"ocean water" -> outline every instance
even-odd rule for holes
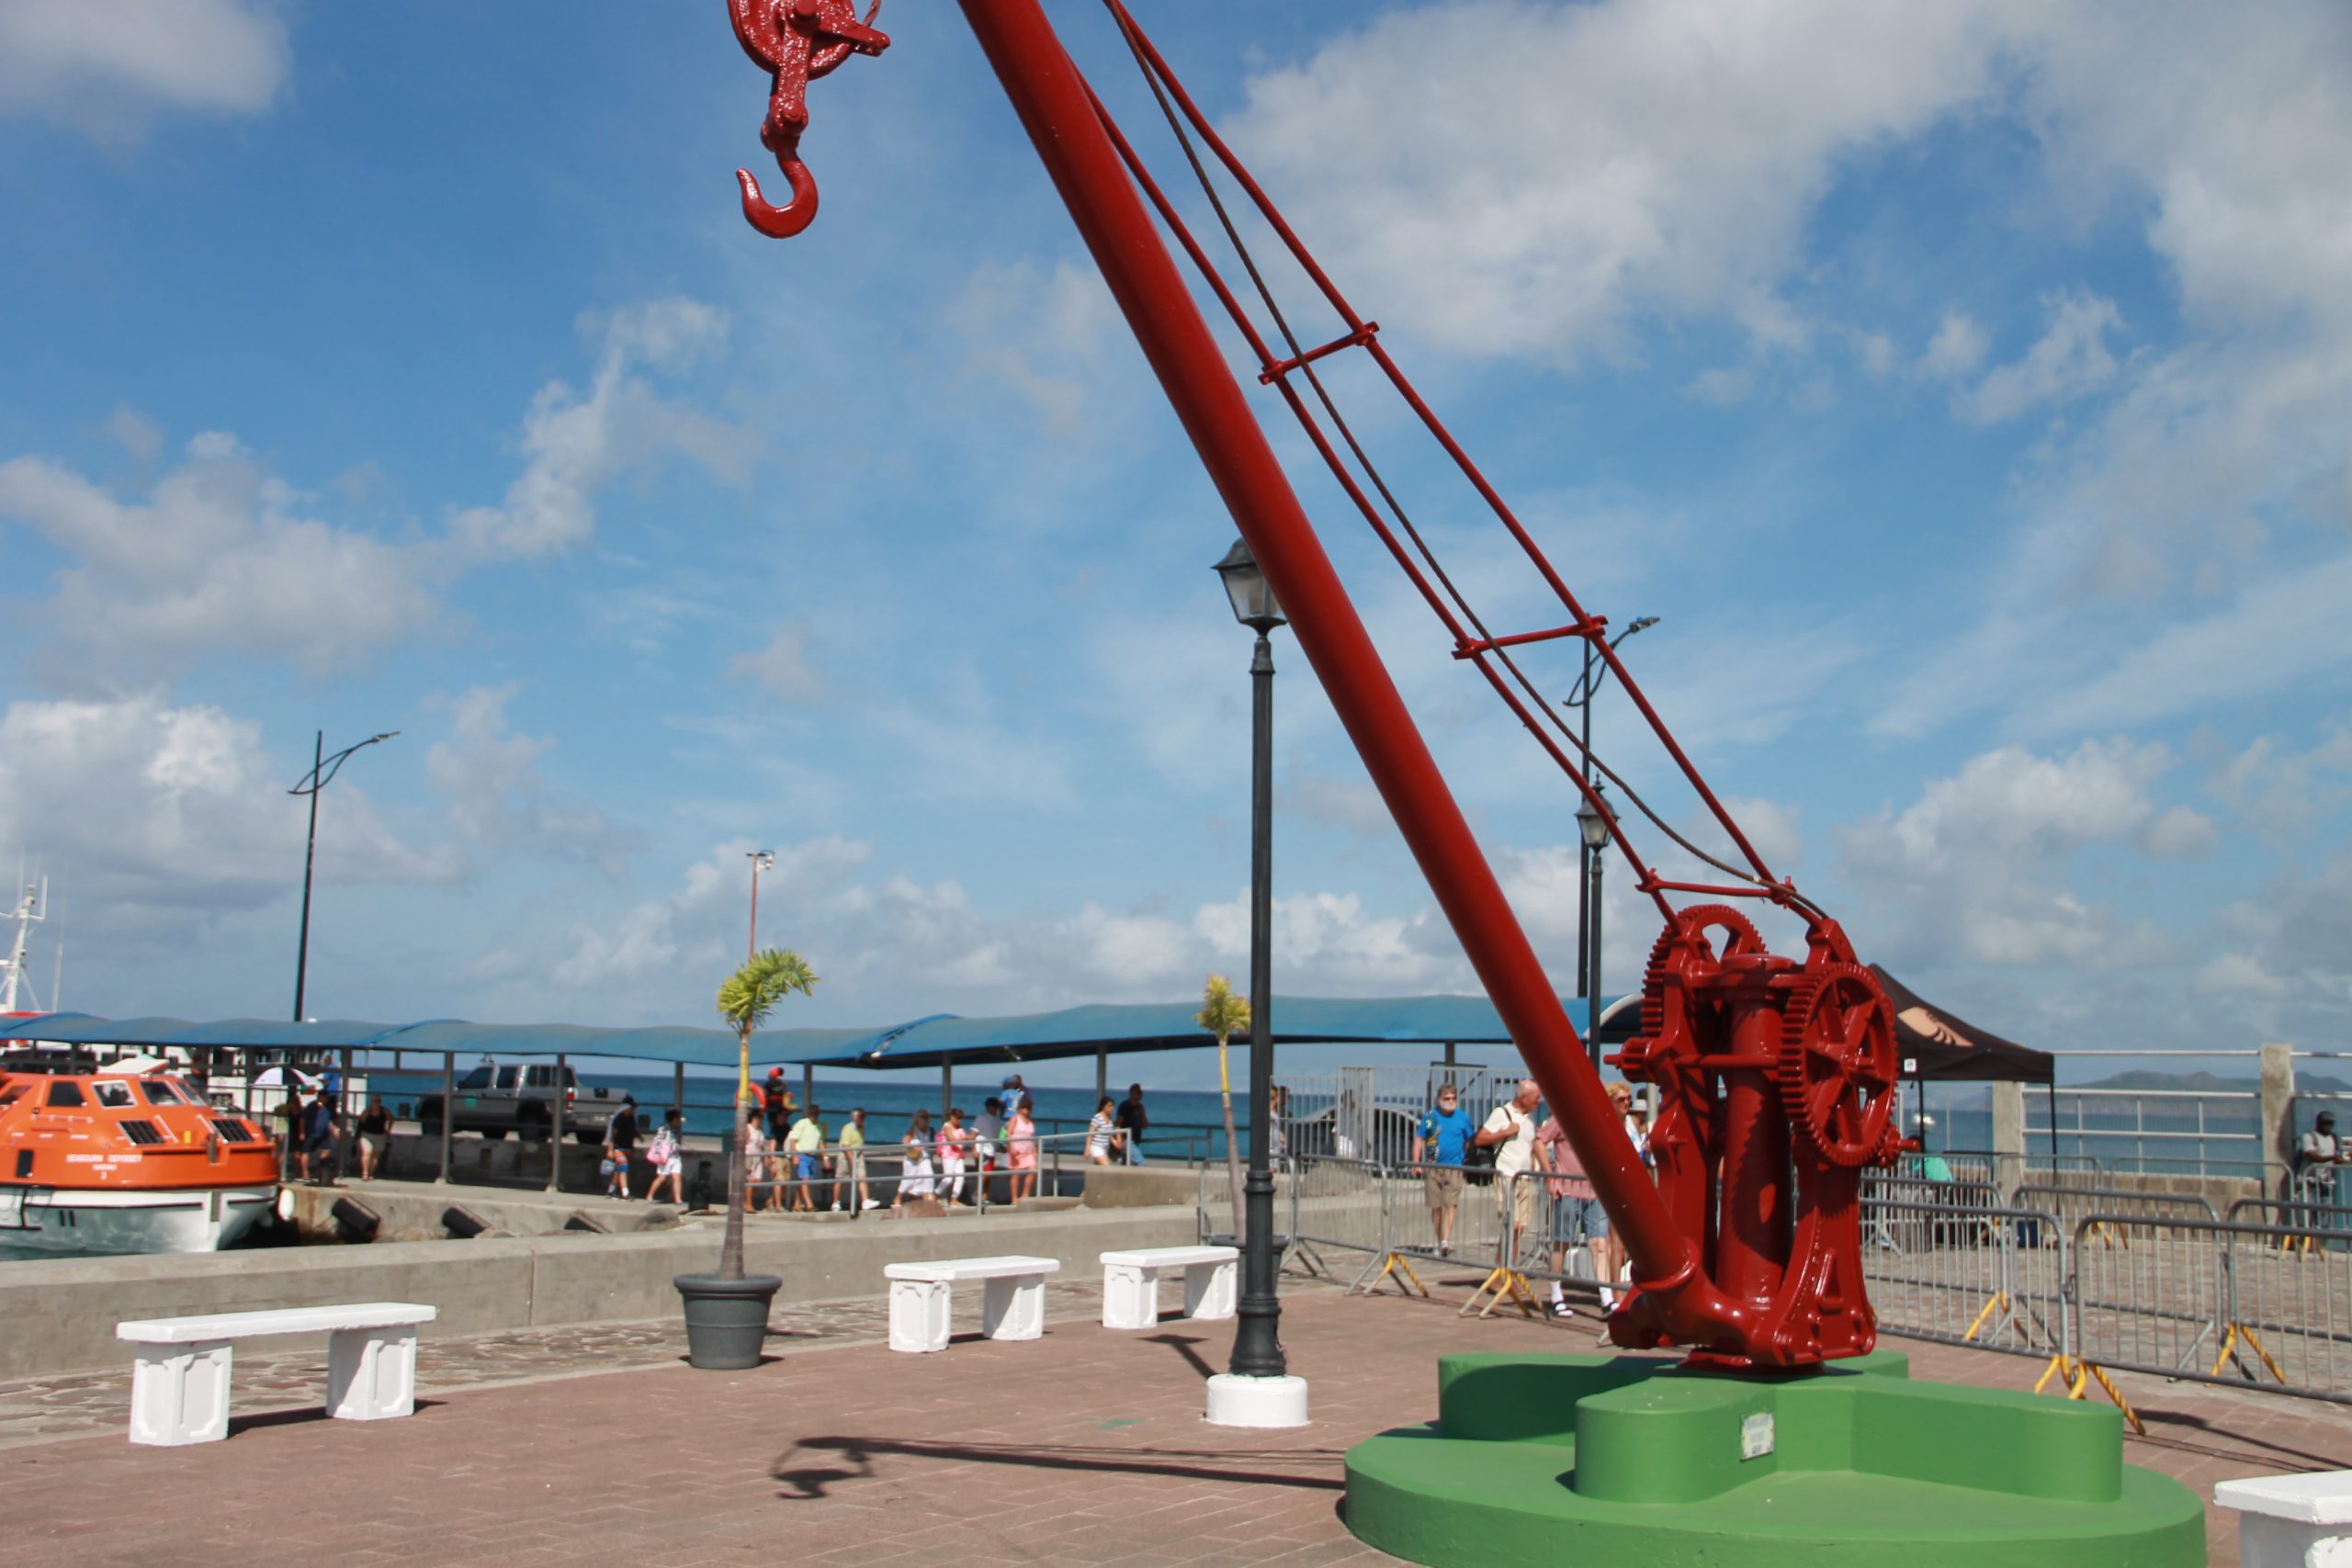
[[[813,1099],[829,1128],[837,1134],[853,1109],[865,1109],[868,1142],[896,1142],[917,1110],[928,1111],[935,1128],[944,1105],[938,1080],[872,1077],[833,1078],[816,1077]],[[1176,1158],[1195,1147],[1221,1159],[1224,1147],[1219,1095],[1210,1092],[1147,1089],[1144,1099],[1152,1124],[1142,1144],[1148,1159],[1157,1146]],[[716,1135],[732,1122],[733,1078],[689,1076],[685,1081],[684,1123],[689,1134]],[[1091,1088],[1032,1087],[1040,1132],[1082,1132],[1096,1107]],[[673,1079],[669,1074],[603,1073],[582,1067],[580,1081],[585,1088],[607,1088],[634,1096],[641,1114],[655,1121],[673,1101]],[[420,1096],[439,1091],[439,1075],[374,1073],[369,1082],[392,1102],[396,1114]],[[969,1121],[979,1114],[985,1099],[999,1094],[1000,1075],[958,1074],[953,1099]],[[1233,1105],[1237,1128],[1245,1134],[1250,1123],[1248,1096],[1237,1092]],[[797,1100],[801,1087],[797,1072],[787,1079]],[[1114,1094],[1124,1098],[1125,1086],[1116,1086]]]

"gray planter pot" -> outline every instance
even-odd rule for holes
[[[681,1274],[673,1280],[683,1299],[690,1365],[702,1370],[742,1370],[759,1365],[772,1302],[782,1284],[780,1277],[758,1275],[729,1280],[708,1275]]]

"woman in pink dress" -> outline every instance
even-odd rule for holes
[[[961,1201],[972,1135],[964,1125],[964,1114],[959,1108],[951,1108],[946,1113],[938,1135],[938,1175],[936,1191],[942,1201],[951,1205]]]
[[[1005,1129],[1012,1175],[1012,1201],[1016,1203],[1024,1198],[1035,1195],[1037,1177],[1038,1156],[1035,1125],[1025,1097],[1015,1109]]]

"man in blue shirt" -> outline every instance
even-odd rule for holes
[[[1414,1127],[1412,1162],[1422,1170],[1426,1198],[1440,1256],[1449,1256],[1464,1181],[1463,1164],[1477,1122],[1460,1106],[1456,1088],[1448,1082],[1440,1089],[1436,1105],[1426,1111]]]

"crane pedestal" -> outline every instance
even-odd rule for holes
[[[1909,1379],[1906,1358],[1883,1352],[1776,1377],[1713,1371],[1650,1359],[1595,1355],[1457,1355],[1441,1359],[1438,1421],[1374,1436],[1348,1453],[1345,1522],[1368,1545],[1432,1568],[1557,1568],[1562,1562],[1685,1563],[1721,1568],[1883,1568],[1890,1561],[1937,1564],[1939,1568],[2199,1568],[2206,1562],[2204,1508],[2197,1496],[2174,1480],[2121,1461],[2121,1418],[2112,1408]]]

